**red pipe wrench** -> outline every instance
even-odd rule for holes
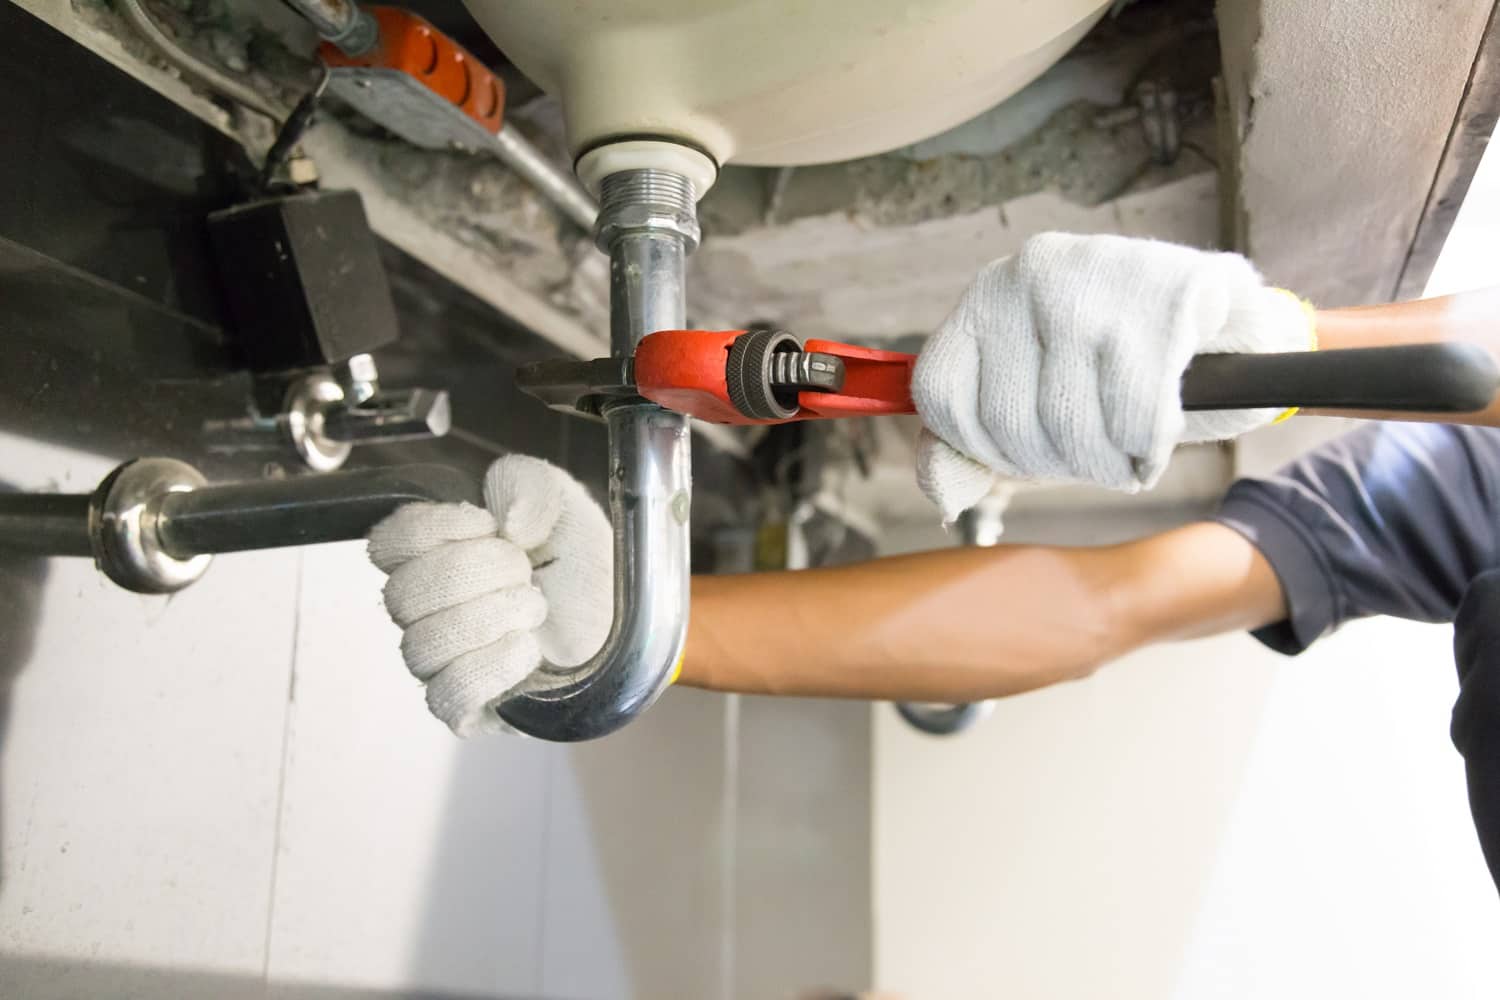
[[[666,408],[713,423],[759,426],[803,420],[915,413],[910,384],[917,356],[816,339],[801,343],[792,334],[772,329],[720,331],[667,330],[643,337],[633,356],[579,361],[556,359],[524,366],[516,372],[520,387],[560,410],[597,415],[613,401],[644,398]],[[1349,411],[1455,413],[1482,410],[1492,402],[1500,375],[1488,352],[1473,344],[1440,343],[1318,352],[1198,355],[1181,378],[1181,397],[1184,410],[1299,407]]]

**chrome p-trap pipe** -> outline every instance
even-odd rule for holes
[[[689,611],[690,434],[688,417],[634,397],[608,403],[603,413],[608,432],[609,507],[613,530],[614,622],[602,649],[589,661],[572,669],[545,665],[499,704],[498,713],[510,726],[535,737],[556,741],[587,740],[612,733],[652,704],[668,684],[683,653]],[[655,168],[614,173],[602,180],[597,242],[611,257],[611,352],[617,357],[630,357],[646,334],[686,326],[685,259],[699,239],[693,183],[683,176]]]

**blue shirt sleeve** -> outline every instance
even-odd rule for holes
[[[1500,430],[1435,424],[1372,423],[1313,452],[1268,478],[1241,480],[1231,487],[1215,519],[1242,534],[1262,552],[1276,573],[1285,594],[1290,617],[1254,633],[1266,645],[1287,654],[1298,653],[1348,620],[1381,614],[1428,622],[1452,621],[1472,579],[1500,566]]]

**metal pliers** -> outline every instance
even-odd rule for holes
[[[672,410],[714,423],[742,425],[774,424],[802,420],[915,413],[910,384],[916,355],[815,339],[803,343],[788,332],[771,329],[719,331],[668,330],[643,337],[633,357],[543,361],[519,368],[516,381],[524,390],[557,409],[597,416],[613,400],[644,398]],[[1500,372],[1488,352],[1476,345],[1445,343],[1316,352],[1199,355],[1184,373],[1180,392],[1184,410],[1287,408],[1372,411],[1382,413],[1462,413],[1489,407],[1500,384]]]

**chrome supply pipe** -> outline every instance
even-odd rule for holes
[[[37,555],[88,556],[92,554],[89,527],[90,496],[86,494],[48,494],[0,493],[0,551],[11,551]]]
[[[653,703],[670,682],[685,644],[689,607],[690,434],[688,417],[637,398],[610,404],[604,413],[609,439],[609,506],[614,535],[614,623],[602,649],[588,662],[572,669],[545,665],[499,705],[499,714],[509,725],[532,736],[553,741],[576,741],[604,736],[620,728]],[[684,177],[667,171],[645,169],[621,172],[604,178],[596,242],[611,258],[611,348],[615,357],[632,357],[639,341],[649,333],[686,326],[685,259],[699,240],[693,184]]]
[[[0,494],[0,551],[53,556],[92,556],[101,571],[123,588],[142,593],[170,593],[184,588],[203,576],[214,554],[363,538],[374,525],[403,504],[420,501],[482,503],[478,485],[468,474],[440,465],[396,466],[286,479],[210,484],[190,465],[170,458],[144,458],[128,462],[112,471],[92,494]]]

